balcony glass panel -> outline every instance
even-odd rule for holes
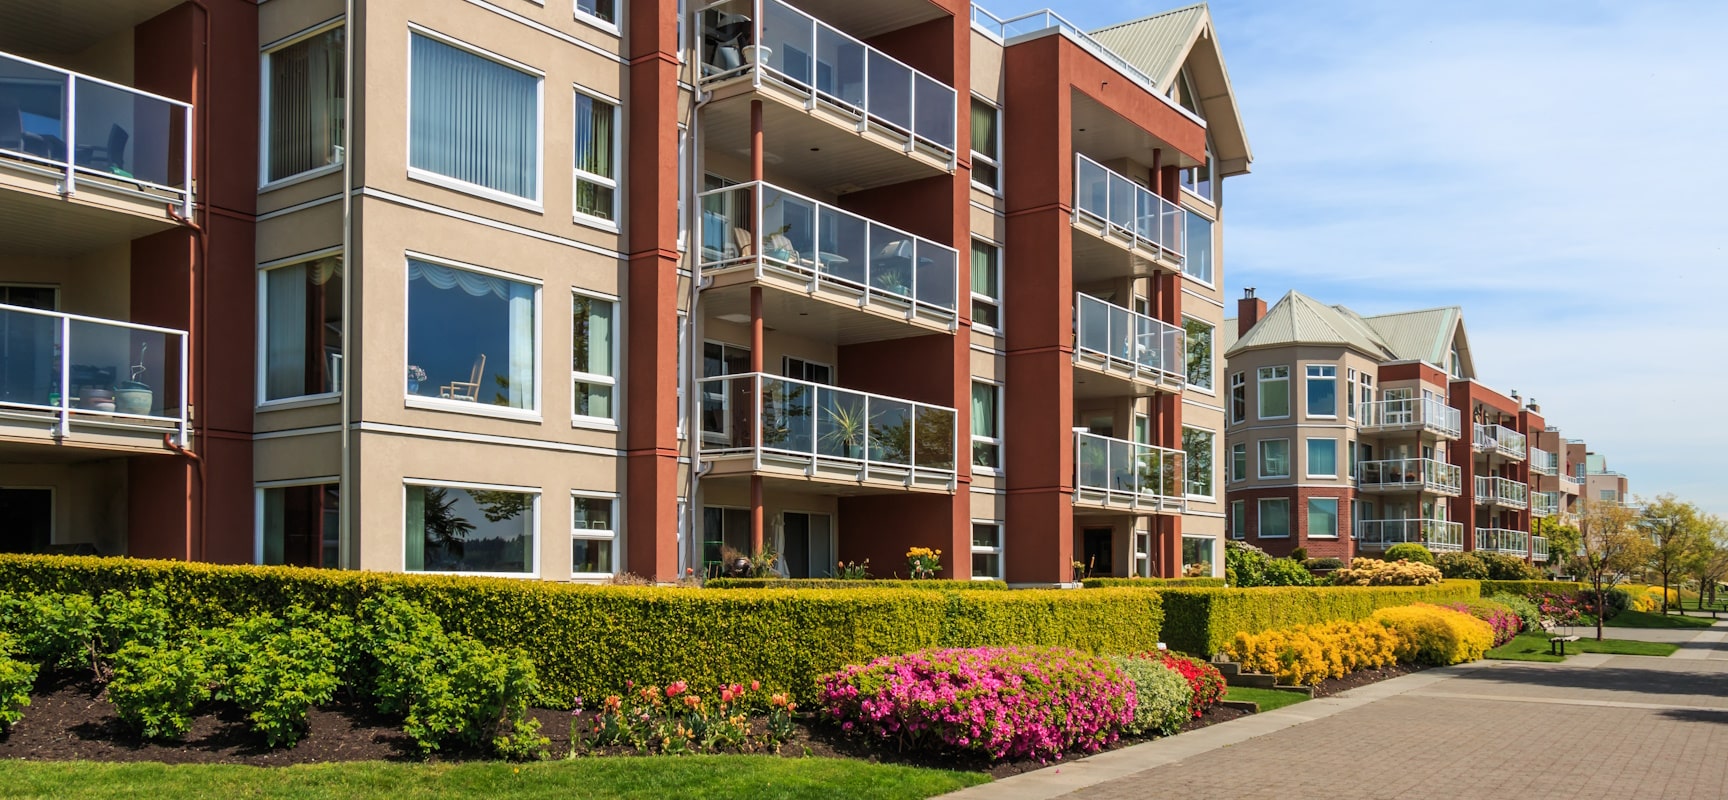
[[[1362,462],[1358,464],[1359,486],[1363,488],[1379,487],[1416,490],[1425,488],[1440,491],[1459,492],[1462,486],[1460,467],[1433,459],[1407,458]]]
[[[1184,209],[1133,181],[1082,155],[1077,155],[1075,201],[1076,213],[1108,228],[1107,235],[1111,237],[1127,237],[1133,247],[1152,249],[1163,248],[1163,256],[1168,260],[1181,262],[1183,253]]]
[[[1363,520],[1359,522],[1356,537],[1360,546],[1366,549],[1382,550],[1395,544],[1406,543],[1422,544],[1435,551],[1462,550],[1463,545],[1462,536],[1462,523],[1430,519],[1388,519],[1384,520]]]
[[[1076,332],[1078,349],[1084,353],[1126,363],[1137,368],[1163,373],[1177,380],[1185,376],[1186,334],[1181,328],[1082,293],[1076,296]]]
[[[763,374],[752,373],[701,380],[703,453],[714,454],[756,449],[798,456],[952,473],[955,468],[955,409]]]
[[[181,358],[184,333],[79,316],[0,305],[0,406],[59,413],[63,424],[73,420],[107,417],[114,421],[143,420],[172,422],[183,431]]]
[[[1179,499],[1183,496],[1185,455],[1182,451],[1087,433],[1076,433],[1077,484],[1081,490],[1129,497]]]
[[[1424,397],[1380,400],[1363,404],[1362,428],[1402,428],[1419,425],[1424,429],[1457,437],[1460,433],[1460,413],[1439,398]]]

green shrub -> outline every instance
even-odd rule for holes
[[[1540,627],[1541,615],[1538,605],[1530,599],[1520,595],[1505,593],[1497,593],[1488,598],[1492,602],[1505,606],[1519,617],[1522,631],[1534,631]]]
[[[1501,581],[1534,581],[1542,579],[1543,573],[1523,559],[1515,556],[1503,553],[1477,553],[1486,565],[1489,579]]]
[[[8,595],[0,595],[0,630],[15,636],[17,653],[25,660],[51,668],[95,668],[100,613],[94,599],[80,594]]]
[[[1305,547],[1299,546],[1292,551],[1289,556],[1290,559],[1299,563],[1309,560],[1308,552]]]
[[[1405,542],[1393,545],[1385,550],[1384,560],[1391,562],[1403,560],[1430,565],[1435,565],[1435,555],[1426,547],[1418,543]]]
[[[1081,581],[1082,587],[1088,589],[1134,587],[1139,588],[1189,587],[1225,587],[1226,579],[1209,577],[1181,578],[1133,577],[1123,578],[1108,577],[1106,578],[1086,578]]]
[[[1311,572],[1335,570],[1344,568],[1344,563],[1341,558],[1332,557],[1311,558],[1302,561],[1302,565]]]
[[[1533,600],[1544,594],[1551,594],[1569,596],[1585,589],[1585,584],[1574,582],[1537,580],[1505,581],[1485,580],[1480,582],[1484,597],[1502,593],[1518,595]]]
[[[1248,589],[1173,588],[1162,591],[1164,619],[1163,638],[1173,650],[1209,656],[1226,648],[1238,632],[1254,633],[1328,621],[1365,619],[1379,608],[1419,602],[1441,603],[1476,599],[1481,594],[1476,581],[1446,581],[1430,586],[1340,587],[1267,587]]]
[[[1110,659],[1135,685],[1137,702],[1132,721],[1124,729],[1130,734],[1155,734],[1159,736],[1172,736],[1189,719],[1194,690],[1185,677],[1167,666],[1158,658],[1120,656]]]
[[[4,732],[17,723],[23,716],[23,709],[30,704],[30,691],[37,677],[38,669],[36,665],[11,658],[11,654],[18,645],[7,633],[0,633],[0,732]]]
[[[1233,541],[1226,541],[1226,580],[1230,586],[1245,588],[1264,586],[1307,586],[1315,584],[1314,578],[1297,560],[1286,558],[1273,558],[1257,547]]]
[[[705,581],[704,588],[719,589],[879,589],[890,588],[950,591],[975,590],[1007,590],[1009,586],[1004,582],[992,580],[906,580],[886,579],[876,580],[752,578],[714,578]]]
[[[196,707],[210,697],[207,682],[208,671],[201,648],[184,644],[152,646],[129,642],[115,656],[112,678],[106,690],[120,718],[146,739],[171,739],[181,737],[190,729]]]
[[[1434,564],[1446,578],[1453,578],[1481,580],[1489,578],[1489,567],[1475,552],[1459,552],[1455,551],[1436,554]]]
[[[263,735],[269,747],[295,744],[304,733],[306,718],[311,707],[329,702],[338,688],[340,667],[349,660],[343,652],[348,643],[339,644],[325,630],[331,624],[318,614],[291,611],[286,620],[263,614],[205,633],[201,643],[213,699],[232,701],[248,714],[253,730]],[[346,628],[348,621],[343,617],[337,626]]]
[[[1287,558],[1275,558],[1266,560],[1262,574],[1263,586],[1314,586],[1317,579],[1300,562]]]

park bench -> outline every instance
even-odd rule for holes
[[[1581,636],[1573,634],[1552,636],[1549,640],[1551,654],[1566,656],[1565,645],[1570,642],[1580,641]],[[1552,634],[1560,629],[1553,620],[1545,619],[1541,621],[1540,626],[1544,632]]]

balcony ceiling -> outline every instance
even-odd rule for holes
[[[791,5],[859,39],[867,39],[885,33],[947,16],[946,12],[928,0],[870,0],[864,3],[857,0],[787,0]]]
[[[0,261],[7,254],[57,257],[74,256],[176,227],[165,215],[158,219],[118,212],[94,205],[0,188]]]
[[[35,55],[69,54],[81,52],[119,32],[135,26],[181,4],[185,0],[0,0],[0,50],[28,57]]]
[[[1082,92],[1074,91],[1072,95],[1072,109],[1074,149],[1098,161],[1105,162],[1119,158],[1127,158],[1151,166],[1153,149],[1162,149],[1161,166],[1197,167],[1198,162],[1181,154],[1172,146],[1118,115]]]
[[[868,342],[946,334],[928,328],[783,291],[764,291],[763,296],[764,326],[771,331],[780,331],[792,336],[843,346]],[[749,318],[750,294],[747,284],[708,290],[703,295],[703,307],[707,315],[732,321],[740,317]]]
[[[844,128],[776,102],[764,102],[764,163],[767,180],[803,191],[837,195],[945,174],[900,150],[860,136],[853,128]],[[702,135],[710,152],[748,164],[750,155],[750,109],[752,96],[747,93],[717,100],[706,108]],[[727,176],[741,181],[750,178],[747,174]]]

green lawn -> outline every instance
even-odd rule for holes
[[[1659,628],[1709,628],[1713,623],[1712,619],[1671,615],[1664,615],[1657,613],[1629,611],[1617,615],[1605,623],[1605,627],[1640,628],[1650,629]]]
[[[360,762],[269,768],[229,765],[167,765],[156,763],[39,762],[0,759],[0,795],[7,797],[102,798],[326,798],[435,796],[445,798],[737,798],[755,800],[774,798],[926,798],[988,781],[982,774],[911,768],[853,760],[764,756],[695,756],[594,758],[518,765],[498,762],[419,764]]]
[[[1262,713],[1310,699],[1306,694],[1285,690],[1239,687],[1227,687],[1225,699],[1235,701],[1257,702]]]
[[[1579,629],[1582,640],[1566,644],[1567,655],[1583,652],[1620,655],[1669,656],[1679,648],[1676,644],[1606,639],[1598,642]],[[1510,642],[1488,651],[1486,657],[1492,659],[1549,662],[1563,661],[1563,657],[1550,654],[1549,635],[1541,633],[1525,633],[1517,636]]]

